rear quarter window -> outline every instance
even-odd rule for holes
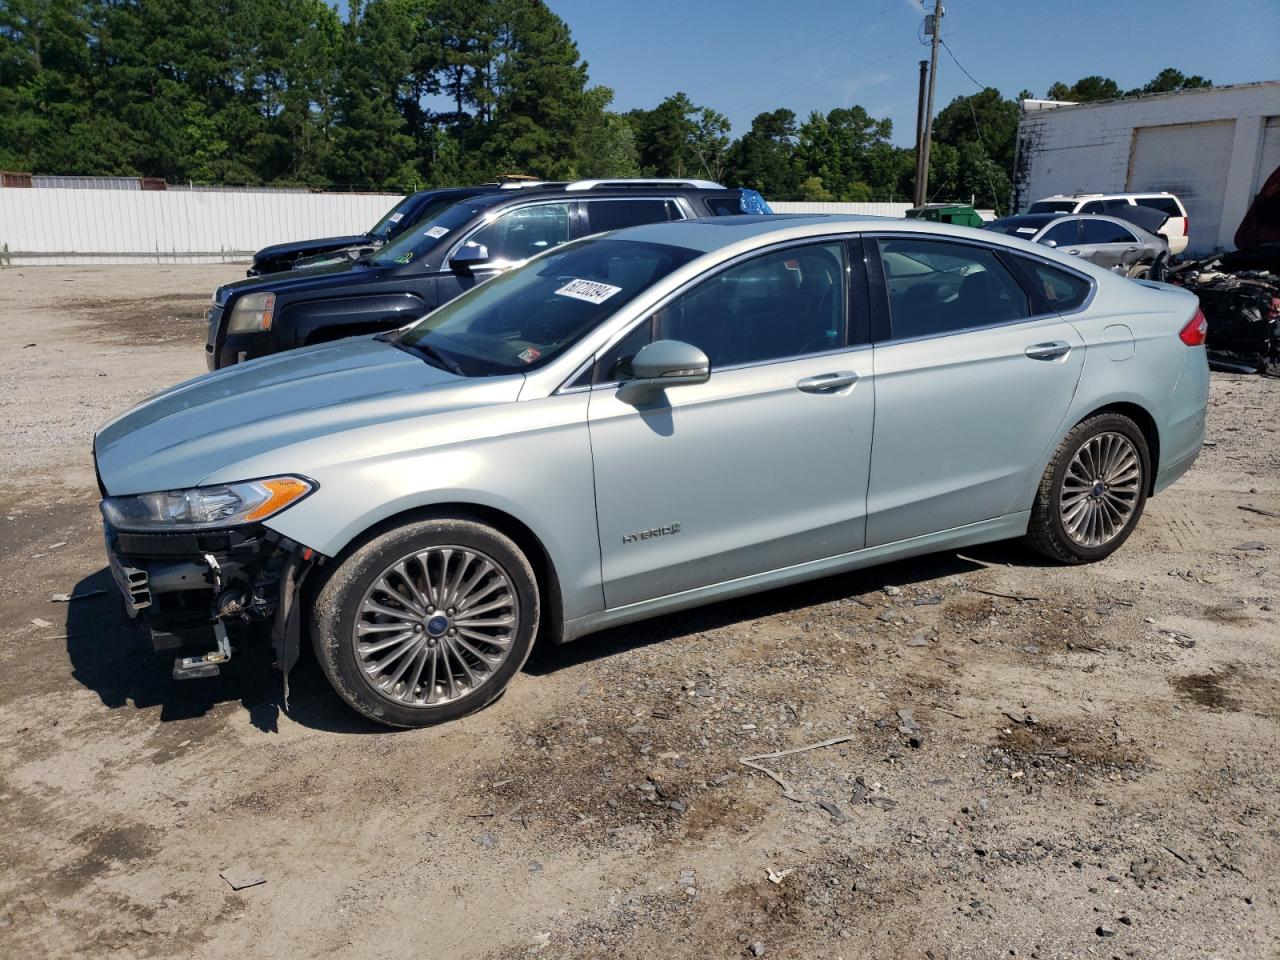
[[[1184,216],[1176,200],[1171,197],[1139,197],[1134,199],[1137,205],[1154,209],[1162,212],[1172,217],[1180,217]]]
[[[743,213],[739,198],[717,197],[715,198],[707,198],[706,203],[713,216],[730,216],[739,215]]]
[[[1015,261],[1028,277],[1041,302],[1041,308],[1056,312],[1066,312],[1080,307],[1088,297],[1091,289],[1090,282],[1075,274],[1026,257],[1014,256]]]

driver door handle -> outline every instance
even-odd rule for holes
[[[800,380],[796,386],[800,391],[810,393],[834,393],[855,383],[858,379],[858,375],[851,371],[841,371],[818,375]]]
[[[1071,344],[1061,341],[1054,341],[1030,345],[1024,351],[1026,356],[1032,359],[1050,361],[1066,356],[1071,351]]]

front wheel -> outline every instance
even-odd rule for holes
[[[414,522],[371,539],[345,558],[329,575],[315,596],[312,612],[312,642],[324,673],[339,695],[362,715],[391,727],[419,727],[454,719],[487,705],[498,696],[526,660],[534,640],[539,617],[539,596],[535,576],[526,558],[509,538],[485,525],[457,518]]]
[[[1119,414],[1106,413],[1093,416],[1078,424],[1064,439],[1049,462],[1033,505],[1027,540],[1034,549],[1052,559],[1074,564],[1097,561],[1109,556],[1128,538],[1142,513],[1149,489],[1150,457],[1144,436],[1133,421]]]

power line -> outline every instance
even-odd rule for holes
[[[984,156],[989,162],[993,161],[986,146],[981,127],[971,97],[964,98],[975,126],[975,130]],[[946,42],[940,37],[940,42],[956,65],[982,92],[988,88],[977,81],[961,63]],[[999,203],[996,197],[994,187],[990,179],[989,171],[984,169],[984,178],[990,191],[997,215],[999,215]]]
[[[865,19],[833,33],[827,33],[821,39],[808,42],[786,51],[772,56],[736,71],[687,90],[687,94],[691,95],[728,81],[754,72],[760,68],[792,56],[800,52],[867,26],[883,18],[897,3],[888,4],[869,19]]]
[[[958,68],[977,86],[981,89],[986,89],[986,86],[978,82],[960,62],[954,53],[944,39],[940,38],[940,42]]]

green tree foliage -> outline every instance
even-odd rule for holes
[[[858,201],[881,199],[900,194],[900,182],[905,156],[910,157],[912,152],[893,147],[890,142],[892,123],[887,119],[876,119],[859,105],[848,108],[837,108],[824,115],[816,111],[798,128],[795,156],[802,180],[805,198],[817,199],[817,194],[824,194],[835,200]]]
[[[800,196],[804,189],[795,155],[798,130],[795,113],[787,109],[780,109],[759,114],[753,120],[750,130],[732,145],[726,158],[728,178],[731,182],[755,189],[769,197],[784,198]],[[820,180],[815,187],[821,188]]]
[[[651,110],[634,109],[626,115],[633,129],[642,175],[653,177],[699,177],[717,179],[723,176],[728,160],[730,141],[728,134],[730,126],[726,116],[710,108],[697,106],[682,92],[677,92]]]
[[[1095,75],[1084,77],[1069,85],[1060,81],[1050,85],[1046,95],[1048,99],[1078,102],[1091,102],[1212,86],[1212,81],[1198,75],[1187,76],[1177,69],[1171,67],[1161,70],[1148,84],[1123,92],[1118,84],[1109,78]]]
[[[1142,87],[1127,92],[1125,96],[1136,96],[1146,94],[1172,92],[1182,90],[1211,87],[1212,81],[1198,75],[1186,76],[1176,69],[1171,67],[1164,69],[1151,81]]]
[[[586,90],[587,104],[579,137],[576,176],[586,178],[607,178],[638,177],[640,173],[639,158],[632,126],[626,117],[608,109],[613,99],[613,91],[606,87],[598,86]]]
[[[954,148],[956,153],[953,173],[935,179],[931,171],[929,192],[959,199],[974,198],[978,206],[1003,210],[1010,195],[1019,113],[1018,104],[1002,97],[998,90],[988,87],[974,95],[957,97],[936,116],[933,127],[934,145],[941,144]]]
[[[345,23],[326,0],[0,0],[0,168],[62,174],[151,176],[176,181],[400,189],[485,181],[510,172],[552,178],[645,176],[703,178],[752,187],[773,199],[878,200],[908,197],[914,185],[914,151],[892,145],[892,124],[855,105],[811,114],[801,122],[788,108],[762,112],[735,142],[726,116],[678,91],[652,108],[615,112],[611,89],[589,85],[588,71],[566,24],[541,0],[350,0]],[[935,118],[930,164],[930,199],[968,199],[999,209],[1009,195],[1018,120],[1018,104],[990,88],[953,100]],[[1210,80],[1168,68],[1142,87],[1124,93],[1112,79],[1096,75],[1050,86],[1048,97],[1085,102],[1209,86]]]
[[[1047,92],[1047,99],[1077,102],[1093,102],[1119,98],[1123,92],[1112,79],[1094,75],[1079,78],[1074,84],[1068,85],[1062,82],[1057,82],[1050,86]]]

